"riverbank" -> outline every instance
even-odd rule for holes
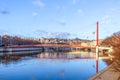
[[[42,48],[32,47],[19,47],[15,48],[9,47],[1,47],[0,50],[0,52],[10,52],[23,51],[36,51],[37,50],[42,51]]]
[[[69,47],[57,46],[53,47],[55,46],[41,46],[27,45],[17,45],[13,46],[6,46],[0,47],[0,56],[11,55],[13,55],[14,52],[14,55],[23,54],[22,52],[27,51],[27,54],[31,54],[28,52],[32,51],[30,52],[34,51],[45,52],[67,52],[72,50],[73,49]],[[26,54],[25,52],[24,54]]]
[[[96,74],[92,77],[87,80],[120,80],[120,73],[117,69],[117,67],[116,69],[117,63],[115,62],[113,63],[109,66],[105,68],[105,69],[100,72]]]
[[[36,47],[18,47],[14,48],[10,47],[12,48],[6,47],[1,47],[0,50],[0,57],[4,56],[13,55],[23,55],[24,53],[24,55],[28,54],[32,54],[36,52],[42,52],[44,50],[42,48]]]

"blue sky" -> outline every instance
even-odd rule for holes
[[[94,36],[96,35],[92,34],[95,30],[96,26],[96,22],[99,21],[99,30],[100,38],[104,38],[109,36],[113,34],[112,33],[116,32],[120,30],[120,0],[0,0],[0,33],[2,34],[19,35],[31,37],[40,37],[39,32],[40,31],[52,33],[61,32],[65,32],[70,33],[73,35],[72,37],[86,38],[93,39],[96,37]]]

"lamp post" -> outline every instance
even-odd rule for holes
[[[97,21],[96,26],[96,73],[98,73],[98,65],[99,53],[99,41],[98,43],[99,39],[99,26],[98,28],[99,23]]]
[[[99,41],[98,43],[99,39],[99,28],[98,27],[99,23],[97,21],[96,26],[96,73],[98,73],[98,65],[99,53]]]

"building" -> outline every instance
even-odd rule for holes
[[[2,36],[0,34],[0,46],[2,46]]]

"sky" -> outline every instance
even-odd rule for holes
[[[20,35],[30,37],[40,37],[42,36],[42,32],[44,33],[43,35],[48,37],[50,36],[46,36],[51,33],[53,34],[57,34],[57,32],[65,33],[69,33],[73,36],[70,37],[75,37],[87,39],[95,39],[95,34],[92,33],[95,32],[96,27],[96,23],[98,20],[99,24],[99,38],[102,39],[112,35],[115,31],[116,32],[120,30],[120,0],[0,0],[0,33],[1,35],[5,34],[14,35]],[[46,33],[47,35],[44,34]]]

